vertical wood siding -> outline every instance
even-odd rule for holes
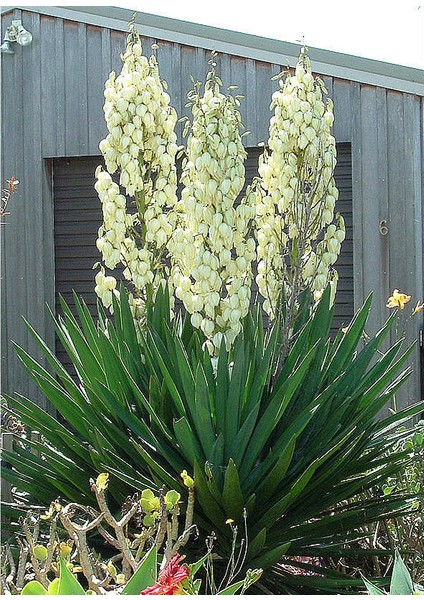
[[[16,358],[11,341],[15,341],[32,354],[38,355],[37,343],[29,335],[23,317],[29,320],[50,344],[55,338],[46,312],[45,302],[54,305],[54,258],[52,233],[53,209],[47,166],[43,161],[42,140],[46,124],[43,120],[43,103],[46,92],[42,79],[42,20],[37,13],[23,15],[24,22],[35,38],[30,52],[16,44],[14,55],[2,55],[2,184],[13,175],[20,181],[18,194],[12,195],[7,223],[0,226],[2,259],[2,392],[18,391],[45,405],[45,401],[38,389],[30,382]]]
[[[112,69],[120,70],[120,54],[124,49],[127,34],[98,27],[16,9],[15,14],[33,34],[33,43],[28,47],[15,47],[15,55],[2,55],[2,120],[5,133],[2,137],[2,182],[14,175],[21,181],[19,192],[12,198],[7,225],[1,226],[2,260],[2,358],[3,391],[17,390],[43,403],[34,386],[29,383],[17,361],[10,343],[11,339],[36,353],[21,316],[28,318],[49,341],[53,340],[53,332],[45,311],[45,302],[54,307],[53,200],[48,159],[56,157],[95,156],[106,129],[103,117],[103,83]],[[387,315],[386,299],[393,288],[403,289],[417,299],[423,297],[423,176],[423,99],[417,96],[327,76],[323,78],[335,107],[334,134],[338,142],[351,142],[352,152],[354,296],[357,308],[370,291],[374,289],[374,304],[369,326],[370,331],[378,330]],[[248,147],[267,140],[270,99],[278,84],[270,79],[284,67],[224,54],[217,57],[217,68],[225,86],[237,85],[239,94],[244,95],[241,108],[245,128],[252,133],[244,140]],[[204,49],[146,38],[144,44],[146,54],[154,41],[159,44],[157,54],[162,76],[168,83],[173,104],[179,115],[187,114],[186,95],[192,86],[190,75],[203,81],[211,54]],[[419,399],[418,347],[413,357],[415,371],[401,394],[401,404]],[[416,338],[422,320],[423,312],[409,324],[408,339]],[[386,219],[389,231],[387,236],[381,236],[379,223]],[[3,17],[3,33],[11,19],[11,13]]]

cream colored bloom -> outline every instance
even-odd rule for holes
[[[96,187],[103,207],[103,223],[100,229],[97,244],[106,268],[114,269],[120,262],[124,267],[124,275],[134,286],[135,311],[140,313],[140,308],[136,302],[137,297],[144,303],[149,295],[153,298],[164,276],[164,258],[167,252],[166,247],[174,225],[173,208],[176,202],[176,192],[177,182],[175,160],[177,149],[175,129],[177,116],[161,81],[155,57],[146,58],[143,54],[138,34],[133,32],[123,57],[123,67],[118,77],[113,71],[105,85],[105,97],[104,112],[109,133],[99,146],[105,160],[107,170],[98,169]],[[132,198],[131,204],[135,205],[136,214],[127,214],[126,197],[121,193],[120,186],[124,189],[126,196]],[[104,293],[101,285],[96,287],[102,294],[101,299],[109,302],[110,294]],[[119,185],[111,180],[111,175],[117,171],[119,175]]]
[[[206,347],[218,349],[224,337],[228,347],[241,329],[240,321],[249,311],[252,274],[251,264],[255,257],[255,241],[249,234],[255,211],[246,197],[236,208],[235,202],[242,189],[245,175],[244,162],[246,155],[240,136],[241,119],[234,98],[223,94],[220,90],[220,84],[212,64],[202,96],[198,85],[189,96],[192,106],[192,123],[188,124],[187,155],[182,174],[183,188],[180,201],[176,204],[177,224],[169,244],[172,265],[171,278],[176,297],[181,299],[186,309],[190,313],[193,326],[199,327],[210,342]]]
[[[258,275],[256,280],[261,294],[265,299],[264,307],[271,318],[276,317],[282,294],[289,303],[291,295],[307,287],[314,291],[317,299],[330,281],[335,282],[332,266],[337,259],[345,233],[343,219],[338,215],[334,218],[334,210],[338,195],[333,176],[336,159],[335,139],[331,134],[333,119],[333,106],[330,100],[324,101],[323,96],[325,89],[322,83],[312,76],[309,58],[302,52],[294,74],[280,80],[280,89],[273,94],[271,105],[274,113],[270,121],[268,149],[264,151],[259,163],[260,181],[255,190],[258,251]]]

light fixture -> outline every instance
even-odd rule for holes
[[[0,47],[0,52],[7,54],[11,54],[15,52],[12,47],[12,43],[16,42],[20,45],[25,46],[29,45],[32,41],[32,34],[27,30],[23,26],[21,20],[12,20],[12,24],[7,28],[6,33],[4,37],[3,43]]]
[[[9,54],[13,54],[14,52],[14,50],[12,48],[12,44],[10,40],[6,39],[6,35],[3,43],[0,47],[0,52],[2,53]]]

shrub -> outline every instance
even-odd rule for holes
[[[246,317],[243,330],[229,354],[222,344],[216,363],[203,345],[204,340],[187,318],[171,322],[167,292],[162,290],[147,315],[148,324],[139,341],[126,294],[122,288],[119,302],[114,299],[114,317],[107,318],[101,313],[97,326],[83,303],[78,302],[80,325],[64,304],[64,316],[56,320],[57,332],[74,363],[79,380],[73,380],[40,338],[36,336],[57,376],[52,375],[19,347],[17,353],[33,377],[74,431],[66,428],[25,397],[9,398],[24,424],[41,432],[45,442],[27,442],[41,454],[40,458],[23,447],[5,457],[13,466],[2,474],[29,495],[27,500],[45,504],[59,492],[75,502],[93,503],[86,484],[87,475],[102,471],[110,473],[109,492],[118,504],[133,490],[164,485],[183,495],[187,492],[179,474],[184,470],[194,476],[198,500],[195,521],[205,534],[217,531],[219,555],[229,557],[233,541],[226,520],[239,524],[245,508],[250,538],[247,567],[269,567],[268,580],[273,589],[289,589],[300,584],[319,588],[344,583],[328,570],[314,567],[312,571],[328,575],[329,579],[294,577],[275,564],[292,556],[323,556],[336,552],[335,547],[357,537],[356,529],[364,524],[409,512],[414,494],[384,493],[346,505],[340,503],[376,486],[406,466],[411,459],[407,450],[397,449],[387,459],[387,452],[409,432],[398,433],[398,426],[422,409],[421,403],[378,421],[378,413],[407,376],[408,368],[394,378],[409,353],[399,356],[400,341],[376,359],[376,353],[391,328],[394,314],[376,336],[358,349],[371,302],[370,297],[345,331],[340,331],[333,343],[327,338],[332,315],[328,288],[314,314],[304,324],[280,371],[276,372],[281,329],[277,321],[269,333],[264,333],[260,315]]]
[[[180,520],[180,496],[174,489],[156,496],[150,488],[127,499],[123,506],[119,517],[112,516],[107,500],[108,474],[103,473],[89,483],[97,501],[97,509],[73,503],[65,504],[55,500],[44,515],[28,512],[25,518],[20,520],[20,531],[16,537],[19,547],[19,553],[7,542],[2,548],[1,592],[11,594],[61,595],[102,594],[191,594],[209,591],[213,594],[234,594],[239,590],[243,592],[261,577],[261,570],[248,571],[244,579],[235,581],[242,568],[245,555],[233,553],[224,578],[221,582],[215,580],[213,571],[212,542],[207,540],[204,549],[197,543],[201,555],[191,566],[186,564],[180,552],[196,529],[192,522],[194,503],[194,488],[190,477],[184,477],[190,488],[185,520],[182,531]],[[93,532],[97,532],[105,544],[101,551],[93,546]],[[237,538],[237,529],[233,527],[234,542]]]
[[[364,578],[364,582],[370,595],[382,595],[386,594],[395,595],[424,595],[424,589],[423,587],[413,583],[412,579],[399,553],[396,550],[390,585],[389,592],[386,592]]]

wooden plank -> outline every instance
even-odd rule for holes
[[[219,72],[223,85],[224,90],[227,91],[230,86],[232,85],[231,80],[230,60],[230,56],[224,52],[219,55]],[[236,95],[238,92],[238,90],[235,90]]]
[[[165,87],[167,88],[167,92],[170,96],[170,104],[177,110],[176,106],[174,101],[175,81],[175,77],[173,71],[172,55],[173,51],[173,45],[167,42],[158,41],[157,57],[161,79],[165,82]],[[180,110],[179,106],[178,110]]]
[[[421,128],[421,179],[422,183],[421,190],[421,222],[424,222],[424,175],[423,177],[424,169],[424,134]],[[423,343],[421,352],[422,354],[422,381],[421,388],[423,391],[423,398],[424,396],[424,336],[423,338]],[[423,126],[424,122],[424,102],[421,98],[420,117],[420,122]],[[424,260],[423,258],[422,271],[422,288],[424,291]],[[424,258],[424,240],[423,238],[422,249],[422,253]],[[424,316],[423,314],[422,327],[424,331]]]
[[[256,77],[257,81],[256,92],[256,107],[257,112],[256,129],[256,144],[261,143],[266,143],[269,135],[269,122],[271,115],[270,106],[272,98],[272,95],[278,87],[275,81],[272,81],[273,73],[272,66],[266,63],[257,63],[257,72]],[[250,136],[246,139],[250,140]]]
[[[387,110],[390,126],[388,130],[388,157],[389,207],[390,255],[389,259],[390,289],[406,289],[407,260],[405,244],[405,234],[407,230],[406,207],[409,203],[405,187],[406,183],[404,171],[406,167],[404,139],[404,110],[402,93],[389,91],[387,97]]]
[[[56,86],[57,68],[52,68],[52,57],[55,57],[56,47],[56,19],[44,15],[41,20],[40,42],[41,54],[41,62],[40,67],[42,87],[41,111],[42,133],[42,152],[44,157],[54,156],[57,150],[56,125],[56,119],[58,99],[56,95]]]
[[[112,30],[110,33],[110,41],[111,63],[111,70],[114,70],[117,74],[121,71],[122,65],[121,54],[125,53],[126,47],[126,41],[127,35],[123,33]],[[149,48],[143,46],[145,53],[149,51]]]
[[[248,138],[250,146],[256,146],[258,142],[257,125],[258,113],[259,109],[258,102],[258,94],[257,71],[255,61],[248,59],[245,61],[246,79],[246,90],[242,99],[239,109],[242,115],[245,115],[242,121],[247,131],[251,132]],[[267,115],[269,118],[269,109],[264,113],[265,121]]]
[[[187,101],[187,93],[191,86],[190,80],[187,73],[184,72],[182,58],[182,50],[180,46],[175,44],[172,48],[171,53],[171,63],[174,73],[181,73],[181,77],[179,81],[173,77],[168,81],[170,95],[172,89],[172,105],[176,111],[179,118],[188,114],[188,110],[184,106]],[[178,122],[175,129],[178,139],[178,143],[182,144],[182,136],[183,126],[181,122]]]
[[[275,77],[281,73],[282,69],[281,65],[273,63],[272,65],[271,63],[271,78]],[[278,89],[279,85],[278,80],[273,80],[271,84],[272,88],[272,93],[276,90]]]
[[[65,78],[64,76],[65,92],[65,151],[67,156],[77,156],[81,154],[81,147],[80,140],[81,130],[74,124],[81,123],[81,129],[87,124],[83,117],[84,113],[76,99],[80,100],[79,86],[81,82],[81,78],[87,74],[81,72],[81,53],[78,46],[79,42],[79,24],[71,21],[65,21],[64,30]]]
[[[96,156],[99,152],[99,143],[107,134],[107,129],[104,117],[103,107],[104,103],[104,86],[110,70],[110,49],[107,43],[108,38],[104,39],[101,28],[92,26],[87,26],[86,39],[86,51],[87,55],[86,60],[87,76],[89,83],[86,90],[87,98],[88,132],[87,130],[87,154]],[[103,43],[106,42],[106,49]]]
[[[420,329],[420,346],[419,350],[420,356],[419,368],[420,376],[420,384],[417,391],[418,395],[422,398],[424,398],[424,312],[418,314],[421,318],[419,323]],[[421,215],[420,222],[424,223],[424,175],[423,177],[424,169],[424,136],[422,128],[421,129],[421,207]],[[421,288],[423,291],[423,302],[424,300],[424,239],[422,239],[422,254],[423,258],[421,274]],[[424,102],[421,98],[420,114],[420,118],[421,128],[424,122]]]
[[[416,96],[404,94],[404,143],[406,160],[404,169],[405,193],[408,202],[405,209],[411,225],[408,229],[409,234],[406,239],[408,260],[407,283],[408,288],[415,297],[423,293],[422,279],[423,257],[422,249],[423,243],[422,198],[423,174],[422,168],[421,139],[422,129],[420,125],[420,116],[421,100]]]
[[[195,82],[200,82],[202,85],[200,93],[204,94],[204,85],[209,66],[208,62],[211,58],[211,52],[183,45],[180,49],[180,53],[173,51],[174,64],[179,64],[181,71],[181,78],[179,86],[175,86],[177,93],[177,100],[180,104],[179,115],[188,116],[190,121],[192,121],[192,112],[190,107],[185,106],[189,101],[187,95],[193,88]],[[184,124],[179,123],[176,129],[181,143],[185,143],[182,137],[182,133],[184,129]],[[174,70],[172,77],[176,75]]]
[[[4,180],[14,176],[20,181],[18,192],[14,195],[10,204],[8,224],[2,227],[6,265],[4,286],[8,326],[6,343],[7,359],[7,374],[2,391],[9,392],[19,389],[24,393],[28,391],[28,380],[23,376],[23,369],[19,363],[12,345],[12,339],[27,347],[28,341],[28,333],[21,316],[26,314],[27,298],[27,283],[26,270],[29,238],[27,234],[29,223],[27,223],[28,215],[27,205],[28,201],[28,191],[32,187],[26,178],[25,166],[20,158],[25,155],[24,121],[25,109],[23,90],[23,64],[28,58],[28,53],[22,52],[22,47],[15,55],[2,55],[2,80],[10,85],[13,80],[13,90],[21,90],[21,93],[10,93],[9,88],[2,98],[3,122],[7,123],[8,143],[2,158],[4,173]]]
[[[111,31],[108,29],[100,28],[101,36],[101,78],[104,83],[108,78],[112,69],[111,56]]]
[[[87,26],[83,23],[78,23],[78,62],[73,66],[74,70],[78,72],[79,78],[78,85],[74,92],[79,104],[79,125],[78,130],[79,136],[79,149],[78,154],[83,155],[88,155],[89,134],[88,130],[89,126],[88,101],[88,89],[94,87],[94,80],[92,83],[92,75],[87,69]],[[94,71],[99,71],[98,67],[94,67]],[[75,122],[72,124],[75,129]],[[97,65],[99,60],[97,56]],[[90,76],[90,82],[87,80]]]
[[[387,118],[387,91],[383,88],[376,88],[376,113],[377,135],[377,150],[375,159],[378,178],[379,220],[379,229],[376,237],[378,237],[380,250],[380,269],[379,273],[380,283],[380,294],[379,298],[374,298],[374,303],[378,303],[383,320],[387,313],[386,305],[390,290],[389,275],[390,231],[387,227],[389,223],[388,177],[387,135],[389,125]],[[387,338],[382,347],[383,350],[388,350],[390,343],[390,338]]]
[[[1,498],[2,502],[13,503],[12,487],[10,483],[2,478],[1,479]],[[13,433],[1,433],[1,449],[9,452],[13,452]]]
[[[46,305],[52,309],[55,307],[55,282],[54,278],[55,268],[54,241],[54,208],[52,182],[52,160],[45,160],[43,163],[42,176],[41,180],[42,184],[42,188],[41,192],[43,200],[43,225],[44,237],[43,244],[42,259],[45,271],[44,278],[44,304],[43,308],[45,321],[44,338],[50,348],[54,348],[55,334],[51,318],[46,308]],[[56,414],[50,404],[47,409],[54,414]]]
[[[49,126],[55,129],[56,135],[56,150],[49,156],[64,156],[66,153],[65,147],[66,143],[66,122],[65,117],[66,113],[65,96],[65,75],[66,71],[65,66],[64,21],[57,18],[55,30],[55,63],[54,67],[55,79],[55,96],[56,106],[53,114],[55,118],[52,121]],[[49,61],[48,56],[44,60]]]
[[[334,79],[332,92],[328,96],[333,99],[335,120],[334,125],[334,136],[338,142],[349,142],[352,136],[351,129],[351,105],[350,82],[338,79]]]
[[[327,97],[332,99],[334,102],[334,99],[333,78],[328,76],[320,76],[326,88],[327,92]]]
[[[26,304],[20,316],[25,318],[35,327],[42,337],[46,338],[50,325],[45,311],[46,291],[53,283],[52,264],[44,260],[44,251],[52,237],[52,220],[46,228],[45,216],[48,200],[43,194],[43,184],[45,175],[44,166],[41,160],[42,152],[42,122],[40,118],[42,102],[42,83],[39,76],[41,61],[41,44],[35,44],[31,51],[22,55],[23,65],[23,87],[22,91],[25,104],[25,116],[23,126],[23,134],[25,145],[25,159],[23,166],[25,189],[24,211],[26,252],[27,256],[25,263],[25,298]],[[15,390],[21,391],[47,409],[48,403],[36,385],[26,377],[15,385]],[[38,345],[31,335],[28,335],[24,348],[38,361],[45,364],[43,355]],[[39,13],[32,13],[30,21],[27,16],[25,20],[35,39],[40,39],[41,22]],[[38,205],[34,207],[34,198],[38,198]],[[33,300],[43,298],[42,302]]]
[[[251,91],[248,90],[247,77],[246,60],[239,57],[231,56],[230,59],[230,85],[234,85],[237,86],[237,94],[242,95],[244,99],[241,104],[240,110],[242,121],[248,130],[252,131],[252,127],[249,127],[251,110],[249,106]],[[249,145],[253,145],[253,136],[249,136]]]
[[[356,311],[362,305],[365,300],[363,278],[363,237],[362,233],[363,211],[362,192],[363,194],[362,172],[361,107],[361,86],[353,81],[350,85],[351,116],[352,122],[351,126],[352,136],[352,207],[353,221],[356,225],[353,231],[353,246],[354,250],[353,259],[354,281],[355,281],[354,292],[354,303]]]
[[[13,359],[10,344],[10,338],[14,331],[16,320],[13,301],[13,289],[9,282],[9,275],[12,269],[17,266],[14,262],[14,240],[18,219],[19,204],[22,197],[22,193],[18,186],[18,191],[12,196],[7,208],[8,215],[3,219],[0,226],[1,262],[1,306],[2,326],[1,345],[1,370],[3,378],[3,391],[7,390],[11,372]],[[7,180],[14,176],[18,178],[18,160],[19,154],[17,146],[20,142],[19,133],[20,122],[18,110],[21,101],[18,97],[14,101],[10,101],[14,90],[18,89],[18,80],[16,68],[16,54],[12,55],[3,54],[1,58],[2,62],[2,69],[0,78],[2,103],[1,110],[2,123],[3,127],[1,139],[1,187],[5,186]],[[5,31],[9,23],[10,15],[2,16],[2,31]],[[14,128],[18,126],[18,131]]]
[[[379,176],[376,162],[378,154],[376,88],[369,86],[362,86],[361,93],[361,136],[362,150],[361,154],[362,194],[362,222],[361,226],[363,239],[362,247],[363,263],[363,275],[364,295],[367,296],[372,290],[374,297],[373,303],[367,326],[367,331],[371,335],[380,329],[385,315],[385,309],[380,304],[381,298],[386,296],[381,289],[381,263],[379,233],[380,212],[379,203]]]
[[[35,197],[39,197],[41,189],[42,167],[40,160],[41,126],[40,116],[41,110],[41,84],[38,71],[41,60],[40,45],[34,45],[30,52],[26,53],[23,59],[23,98],[31,98],[31,102],[25,102],[25,116],[23,124],[23,137],[25,141],[25,160],[23,165],[25,192],[31,190]],[[25,260],[26,306],[22,316],[44,329],[44,320],[40,313],[38,302],[34,302],[34,298],[43,297],[43,285],[44,269],[42,260],[29,261]],[[44,236],[42,218],[43,207],[42,203],[35,211],[31,194],[26,194],[24,206],[25,233],[26,239],[27,252],[34,252],[36,248],[42,248]],[[33,17],[28,26],[36,40],[40,38],[40,16],[33,12]],[[39,355],[36,345],[32,338],[28,338],[28,350]]]
[[[421,151],[422,137],[422,124],[420,128],[420,118],[421,98],[408,94],[403,94],[403,101],[404,127],[403,131],[405,154],[405,163],[403,171],[405,195],[405,218],[408,224],[405,232],[399,232],[398,243],[404,242],[403,249],[406,255],[407,267],[405,275],[405,289],[412,298],[411,304],[423,299],[424,283],[422,278],[423,262],[423,176],[422,167],[423,159]],[[417,342],[411,359],[412,375],[402,390],[400,401],[404,406],[419,400],[420,379],[423,374],[420,371],[420,349]],[[411,341],[418,339],[421,322],[420,314],[413,317],[406,325],[407,338]]]
[[[212,61],[212,56],[210,52],[198,46],[195,50],[195,70],[193,74],[195,79],[200,81],[204,84],[205,83],[207,74],[211,68],[209,61]],[[220,56],[215,56],[213,62],[217,63],[216,70],[219,77],[220,75],[220,69],[219,64],[220,60]]]
[[[407,180],[409,167],[406,163],[405,130],[404,97],[402,93],[389,91],[387,97],[387,112],[390,125],[388,132],[388,163],[389,185],[389,230],[390,240],[389,273],[390,290],[397,288],[408,293],[409,265],[408,251],[410,247],[409,237],[413,237],[413,233],[408,226],[409,224],[408,212],[411,206],[410,187]],[[410,383],[408,381],[397,394],[397,404],[399,408],[403,407],[413,400],[409,397]],[[397,337],[396,332],[392,331],[391,342],[395,341]]]

